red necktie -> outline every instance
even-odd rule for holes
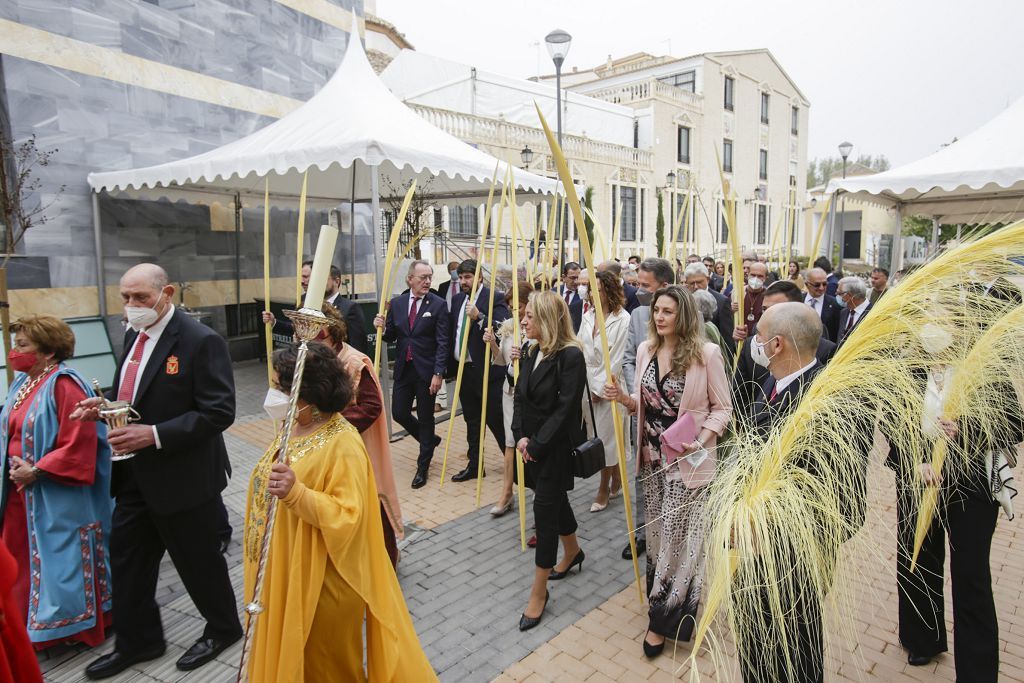
[[[414,297],[412,305],[410,308],[409,319],[409,323],[410,333],[411,333],[417,316],[418,308],[418,303],[419,297]],[[412,349],[411,342],[408,348],[407,347],[406,361],[412,360]]]
[[[136,342],[123,379],[120,384],[118,395],[118,400],[132,402],[137,377],[143,354],[145,344],[149,337],[145,332],[141,332],[138,337]]]
[[[566,288],[565,301],[568,306],[571,303],[572,291],[567,289]]]
[[[586,314],[589,310],[589,302],[584,302],[583,307],[583,313]]]
[[[771,394],[769,398],[769,402],[773,402],[777,395],[777,386],[773,386],[773,388]]]
[[[845,329],[844,336],[848,335],[851,331],[854,325],[856,315],[855,311],[851,310],[848,319],[847,325]]]

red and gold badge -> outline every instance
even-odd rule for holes
[[[179,359],[175,356],[172,355],[167,358],[166,365],[166,374],[171,375],[177,375],[179,372]]]

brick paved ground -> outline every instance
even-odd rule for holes
[[[519,552],[517,514],[493,520],[487,512],[500,493],[500,455],[492,440],[488,444],[486,477],[479,509],[475,503],[475,484],[448,482],[438,491],[441,453],[435,458],[429,485],[415,492],[407,488],[415,469],[416,447],[408,437],[391,445],[404,515],[410,528],[398,574],[424,648],[444,682],[530,681],[670,681],[675,667],[670,652],[651,663],[642,656],[640,642],[646,626],[645,609],[637,600],[630,564],[618,557],[625,540],[621,497],[600,514],[587,513],[595,482],[585,482],[571,497],[580,524],[579,537],[587,555],[583,573],[551,585],[551,600],[541,626],[523,635],[515,628],[532,579],[532,554]],[[909,668],[896,641],[893,548],[892,474],[875,467],[872,472],[873,518],[859,536],[847,592],[852,595],[833,626],[827,681],[953,681],[952,657],[946,654],[930,667]],[[272,436],[272,426],[261,414],[266,370],[256,363],[236,365],[240,419],[225,437],[236,473],[224,495],[236,534],[227,556],[236,595],[240,595],[242,577],[240,539],[247,475]],[[236,645],[212,663],[189,675],[176,670],[173,663],[200,633],[203,625],[169,561],[165,559],[158,591],[168,643],[167,655],[109,680],[123,683],[232,681],[240,647]],[[1015,523],[1001,521],[994,541],[992,563],[1001,634],[1002,680],[1024,681],[1024,534]],[[45,681],[82,682],[84,665],[113,645],[111,641],[94,651],[72,648],[41,655]],[[449,477],[465,463],[465,434],[462,419],[457,417],[448,467]],[[727,655],[721,681],[738,680]],[[705,654],[699,658],[701,672],[712,674],[710,658]],[[689,654],[689,645],[681,645],[675,664],[682,664]]]

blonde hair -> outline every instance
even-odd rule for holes
[[[563,299],[557,294],[550,290],[532,292],[529,297],[528,303],[532,308],[533,318],[539,332],[539,340],[537,345],[545,356],[550,356],[568,347],[581,347],[573,331],[568,307]]]
[[[676,322],[674,331],[679,339],[673,356],[670,374],[680,375],[685,374],[689,367],[694,364],[704,365],[703,345],[706,340],[704,327],[692,294],[688,289],[673,284],[657,291],[654,295],[648,333],[652,357],[656,355],[664,343],[664,339],[657,333],[653,312],[653,305],[662,297],[668,297],[675,301],[677,308]]]

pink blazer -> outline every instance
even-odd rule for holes
[[[689,413],[699,433],[703,428],[711,431],[715,434],[705,445],[709,454],[696,468],[683,458],[679,459],[668,472],[677,471],[686,488],[695,488],[710,483],[715,474],[717,458],[716,453],[717,438],[723,434],[729,423],[732,413],[731,388],[726,373],[722,354],[718,345],[708,342],[703,345],[704,365],[693,364],[686,372],[684,389],[680,404],[680,414]],[[644,341],[637,348],[635,382],[632,397],[637,403],[638,436],[637,453],[637,468],[639,471],[644,440],[644,410],[640,389],[643,376],[652,357],[650,341]]]

